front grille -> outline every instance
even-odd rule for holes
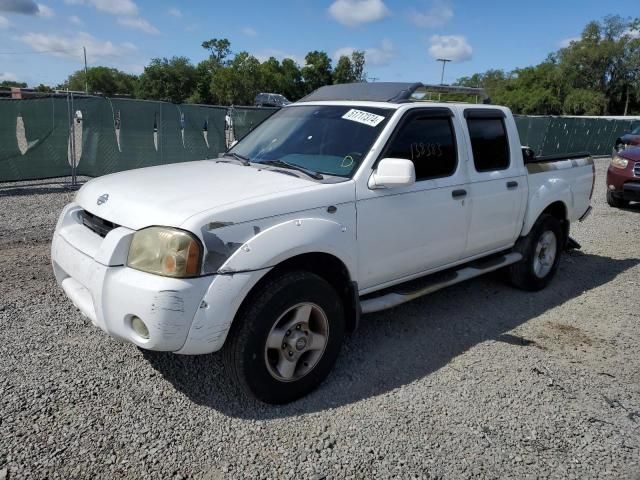
[[[639,177],[640,177],[640,162],[636,162],[634,166],[633,173],[634,171],[634,176]]]
[[[118,225],[108,221],[96,216],[85,210],[81,210],[80,214],[83,224],[88,228],[102,237],[104,237],[112,230],[118,227]]]

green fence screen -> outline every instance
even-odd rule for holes
[[[614,147],[615,140],[627,132],[640,125],[640,119],[623,119],[600,117],[563,117],[515,116],[516,123],[522,144],[533,148],[537,155],[566,154],[584,152],[588,152],[593,155],[609,155]]]
[[[152,101],[59,95],[50,97],[19,100],[0,100],[0,181],[11,181],[70,176],[74,159],[77,175],[96,176],[134,168],[218,157],[233,139],[240,139],[277,110],[273,108],[208,106],[204,105],[178,105]],[[616,138],[640,124],[640,119],[568,117],[515,116],[522,144],[530,146],[539,154],[573,153],[587,151],[594,155],[606,155],[610,153]]]
[[[177,105],[161,102],[91,97],[72,97],[63,95],[44,98],[0,101],[0,181],[24,180],[68,176],[72,174],[72,164],[75,158],[77,175],[96,176],[134,168],[210,158],[215,158],[227,149],[227,143],[234,138],[234,133],[228,134],[227,114],[236,123],[235,138],[240,138],[273,113],[276,109],[195,105]]]

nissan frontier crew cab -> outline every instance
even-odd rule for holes
[[[328,375],[339,353],[345,334],[355,329],[362,314],[390,308],[430,292],[496,269],[504,269],[515,286],[535,292],[550,283],[569,237],[569,226],[589,213],[594,181],[594,161],[587,155],[536,158],[522,149],[513,116],[507,107],[415,101],[422,84],[374,83],[327,86],[278,111],[217,159],[152,167],[113,174],[88,181],[59,217],[52,244],[52,263],[57,281],[80,311],[110,336],[146,349],[193,355],[221,351],[229,374],[247,393],[269,403],[286,403],[309,393]]]

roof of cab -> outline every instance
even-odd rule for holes
[[[356,83],[339,84],[323,86],[312,92],[298,101],[300,103],[324,101],[365,101],[398,104],[422,99],[428,90],[437,92],[460,93],[481,95],[484,103],[491,103],[484,89],[459,86],[439,85],[425,85],[421,83],[389,82],[378,82],[372,83],[360,82]]]

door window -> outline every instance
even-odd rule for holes
[[[467,118],[467,122],[471,143],[474,162],[476,171],[481,172],[504,170],[508,168],[510,164],[509,145],[503,118]]]
[[[387,158],[401,158],[411,160],[414,164],[416,175],[416,181],[450,176],[455,172],[457,164],[457,155],[455,137],[450,117],[435,117],[426,113],[415,112],[411,114],[391,140],[383,156]]]

